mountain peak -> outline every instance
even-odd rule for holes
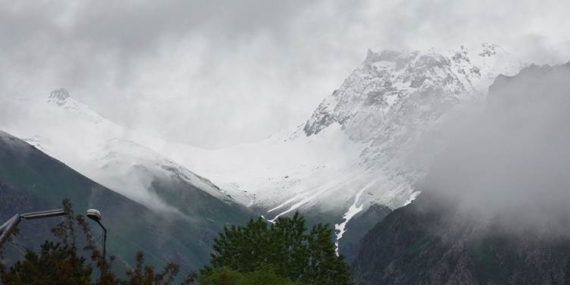
[[[61,106],[65,104],[67,100],[67,99],[71,97],[68,91],[64,88],[60,88],[50,92],[48,100],[48,102],[54,102],[58,105]]]
[[[495,44],[484,43],[473,50],[463,46],[450,52],[442,52],[435,49],[421,50],[404,50],[400,51],[386,50],[377,53],[369,49],[363,64],[348,77],[340,88],[322,102],[311,118],[305,123],[304,131],[309,136],[318,132],[336,122],[356,141],[366,142],[378,135],[374,130],[379,130],[378,126],[383,126],[393,121],[398,112],[411,111],[410,105],[425,105],[426,110],[433,110],[440,106],[449,106],[472,97],[486,93],[488,87],[498,74],[514,74],[524,65],[514,58],[500,46]]]

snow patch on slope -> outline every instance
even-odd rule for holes
[[[374,185],[375,181],[374,181],[369,184],[360,190],[356,195],[353,203],[348,210],[343,216],[344,221],[339,224],[335,224],[336,238],[336,252],[338,256],[338,242],[342,237],[346,230],[346,225],[352,218],[363,210],[363,204],[357,205],[363,192],[369,188]]]

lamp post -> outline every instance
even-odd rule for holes
[[[40,211],[21,214],[17,214],[0,226],[0,249],[9,237],[13,231],[18,225],[22,219],[29,220],[67,215],[67,212],[63,209],[53,209],[55,210]]]
[[[98,223],[103,230],[104,231],[103,248],[103,259],[105,259],[106,255],[106,243],[107,231],[105,227],[100,222],[102,218],[101,214],[98,210],[94,209],[88,209],[86,213],[88,217]]]

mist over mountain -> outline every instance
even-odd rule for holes
[[[488,86],[498,74],[516,74],[525,64],[498,45],[484,43],[470,48],[463,46],[447,51],[435,50],[369,51],[365,59],[344,81],[339,88],[326,97],[305,122],[294,130],[281,132],[264,141],[207,152],[168,146],[153,149],[170,157],[207,177],[242,203],[257,208],[268,220],[298,211],[335,224],[339,240],[350,229],[353,218],[364,214],[370,206],[380,205],[395,209],[412,201],[419,192],[414,185],[424,178],[433,159],[445,146],[451,135],[444,126],[454,121],[463,120],[465,106],[485,99]]]
[[[433,167],[422,185],[423,193],[411,204],[393,212],[369,232],[363,240],[360,252],[353,265],[354,274],[358,284],[568,284],[570,280],[570,218],[569,165],[570,153],[568,149],[570,134],[566,126],[570,119],[567,111],[570,106],[570,64],[556,66],[529,66],[513,77],[499,76],[490,88],[485,110],[463,125],[456,138],[435,161]]]
[[[161,187],[156,187],[157,183],[171,183],[175,185],[186,185],[189,190],[183,193],[177,192],[180,201],[192,196],[191,192],[199,193],[204,191],[228,203],[235,203],[215,185],[208,180],[196,174],[167,157],[145,146],[146,141],[158,140],[131,131],[108,120],[73,98],[67,90],[62,88],[54,90],[46,95],[14,98],[5,104],[10,107],[12,117],[0,122],[0,128],[16,135],[46,153],[64,162],[84,175],[137,202],[156,210],[170,212],[184,212],[193,211],[200,207],[188,207],[188,205],[170,205],[164,200],[175,201],[169,197],[173,194]]]
[[[465,126],[454,143],[437,161],[429,175],[425,185],[431,194],[442,199],[447,199],[456,204],[460,209],[486,215],[506,214],[516,219],[513,223],[530,225],[540,228],[548,225],[563,229],[562,225],[556,225],[556,220],[570,218],[570,198],[568,190],[570,183],[570,150],[567,145],[570,140],[570,130],[567,126],[570,116],[567,111],[570,106],[570,64],[556,66],[532,66],[524,69],[515,77],[499,76],[490,88],[486,111],[474,122]]]
[[[120,266],[131,267],[136,249],[146,251],[156,265],[173,260],[190,270],[211,261],[212,240],[228,225],[241,225],[252,217],[261,218],[255,231],[299,212],[309,228],[322,222],[330,227],[333,241],[329,243],[329,229],[321,228],[322,244],[351,264],[355,285],[462,285],[570,285],[570,64],[569,1],[551,0],[442,0],[268,1],[260,0],[67,2],[39,1],[4,1],[0,14],[0,224],[16,213],[59,207],[61,199],[69,197],[80,214],[88,208],[99,208],[110,230],[109,253],[118,255]],[[37,248],[58,218],[36,227],[22,222],[22,235],[11,245],[5,261],[13,263],[25,248]],[[268,269],[278,276],[288,269],[265,267],[251,277]],[[283,253],[273,243],[262,251]],[[237,264],[249,258],[236,257]]]
[[[5,221],[15,215],[29,212],[61,208],[61,201],[67,197],[73,203],[75,214],[84,214],[88,208],[95,208],[101,211],[103,218],[102,222],[108,229],[109,238],[107,245],[109,253],[118,256],[118,266],[133,266],[136,252],[143,250],[152,265],[161,266],[170,261],[180,263],[185,271],[195,270],[209,260],[209,247],[215,236],[225,225],[245,223],[252,213],[241,207],[228,204],[201,190],[182,183],[176,184],[176,180],[162,181],[155,181],[154,189],[168,192],[159,194],[164,197],[172,197],[168,201],[175,205],[182,205],[179,212],[160,211],[135,202],[91,180],[25,142],[0,130],[0,220]],[[36,250],[43,241],[51,238],[50,227],[58,223],[58,218],[45,221],[26,221],[19,224],[22,231],[13,243],[8,243],[8,262],[22,258],[22,247]],[[98,227],[93,225],[92,230],[99,235]]]
[[[450,122],[462,120],[464,107],[485,97],[488,84],[499,74],[514,74],[525,64],[498,45],[484,43],[470,48],[463,46],[447,51],[434,50],[368,51],[366,58],[331,95],[325,98],[310,117],[297,128],[280,132],[263,141],[216,150],[207,150],[138,133],[101,116],[64,89],[57,89],[45,96],[21,96],[7,100],[12,106],[7,119],[0,122],[0,127],[13,133],[45,152],[61,160],[86,176],[135,201],[156,210],[191,216],[200,207],[202,190],[235,207],[248,207],[269,220],[299,211],[311,217],[313,221],[333,224],[340,247],[352,248],[351,252],[340,251],[353,256],[359,240],[374,223],[374,219],[382,219],[388,211],[406,205],[420,193],[414,185],[424,178],[433,159],[445,146],[450,136],[444,126]],[[380,211],[367,211],[371,207],[379,207]]]
[[[73,4],[62,2],[17,3],[6,1],[0,15],[3,25],[1,32],[0,98],[42,94],[63,86],[77,99],[113,121],[129,128],[173,141],[189,143],[208,148],[216,148],[260,140],[284,128],[293,128],[310,116],[321,100],[339,85],[349,72],[361,62],[367,47],[376,50],[426,50],[433,47],[444,50],[462,45],[475,46],[482,42],[497,43],[521,58],[538,63],[559,63],[570,55],[570,36],[565,32],[570,26],[566,19],[570,4],[559,0],[544,0],[464,1],[446,0],[434,2],[403,0],[309,1],[294,0],[283,3],[268,3],[258,0],[233,1],[229,0],[216,0],[206,3],[182,0],[123,2],[110,5],[89,2]],[[512,13],[514,6],[519,13]]]

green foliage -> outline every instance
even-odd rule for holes
[[[126,279],[120,279],[111,267],[115,257],[104,258],[98,248],[94,237],[83,216],[79,215],[74,217],[69,200],[65,199],[63,203],[64,208],[68,214],[66,218],[52,230],[58,241],[47,241],[42,245],[39,253],[28,250],[23,260],[19,261],[8,269],[0,263],[0,282],[9,285],[36,285],[50,284],[57,285],[61,284],[96,285],[172,285],[179,271],[179,266],[171,262],[160,272],[156,272],[152,266],[145,265],[143,253],[138,252],[136,259],[136,267],[126,272]],[[196,280],[196,274],[190,274],[181,284],[189,284]],[[98,275],[93,277],[94,268],[98,269]],[[81,229],[79,238],[76,232],[77,228]],[[79,243],[84,244],[83,248],[78,248]],[[91,256],[89,260],[84,256]]]
[[[46,241],[41,247],[40,255],[32,251],[27,251],[24,261],[19,261],[4,274],[2,280],[7,284],[13,284],[17,285],[22,284],[36,285],[51,284],[55,285],[64,284],[73,284],[82,285],[91,284],[90,276],[93,270],[83,257],[79,257],[76,249],[60,242],[56,242]]]
[[[223,268],[211,270],[209,274],[200,276],[199,281],[201,285],[265,285],[269,284],[274,285],[304,285],[301,283],[292,281],[288,278],[281,277],[276,274],[274,270],[267,268],[256,270],[252,272],[242,273],[234,270]]]
[[[136,264],[135,268],[127,272],[127,279],[119,282],[120,285],[168,285],[173,283],[175,278],[179,272],[179,266],[173,263],[169,263],[160,273],[156,273],[153,267],[144,264],[144,256],[140,251],[136,257]],[[189,284],[193,282],[196,278],[196,274],[190,274],[182,284]]]
[[[327,225],[317,224],[307,233],[306,221],[296,212],[293,217],[279,217],[275,224],[270,225],[262,219],[252,220],[245,226],[232,226],[225,229],[214,242],[214,252],[211,258],[211,265],[202,269],[201,274],[207,277],[213,274],[214,270],[223,268],[237,271],[243,273],[254,272],[268,266],[272,267],[279,276],[295,281],[311,284],[330,284],[341,285],[350,283],[350,271],[342,256],[336,256],[335,245],[332,239],[332,231]]]

